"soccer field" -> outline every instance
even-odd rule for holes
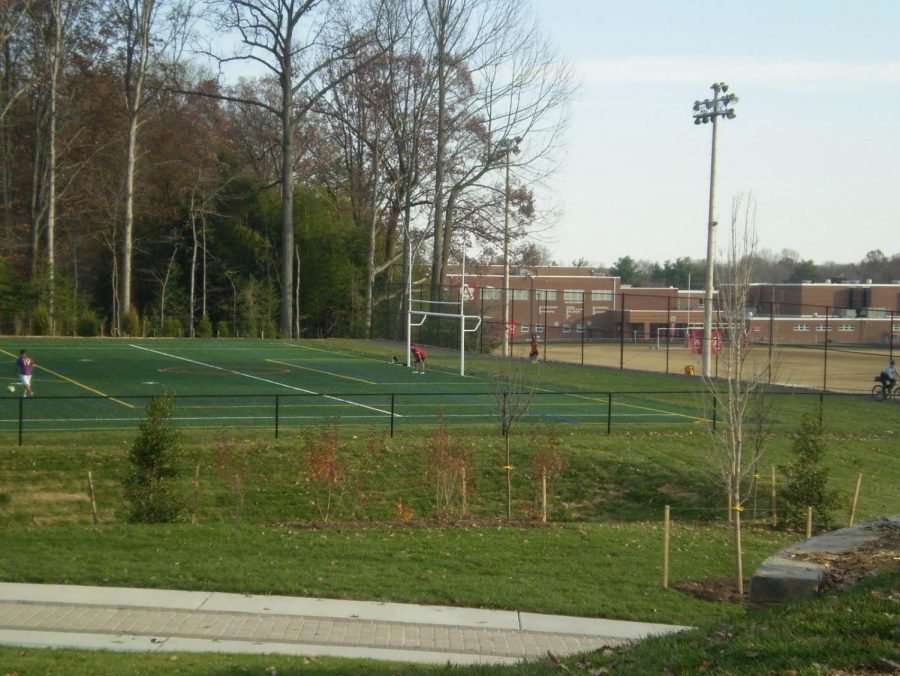
[[[391,349],[385,346],[383,355],[368,342],[364,350],[339,349],[328,341],[128,339],[1,339],[0,361],[7,363],[4,394],[0,400],[0,432],[45,431],[135,429],[151,398],[168,392],[176,396],[175,422],[178,426],[211,428],[256,427],[276,430],[333,420],[346,424],[388,429],[437,424],[441,416],[449,424],[498,425],[498,393],[488,370],[499,362],[492,358],[476,361],[480,375],[459,375],[458,353],[430,354],[425,376],[391,362]],[[691,392],[612,393],[560,386],[549,377],[531,383],[535,390],[527,419],[608,427],[625,423],[697,424],[706,419]],[[5,386],[16,383],[14,357],[24,347],[37,361],[33,379],[34,398],[22,399],[19,386],[14,394],[6,393]],[[569,368],[547,365],[546,370]]]

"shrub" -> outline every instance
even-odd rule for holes
[[[203,316],[198,322],[195,329],[195,336],[201,338],[208,338],[213,336],[213,326],[208,316]]]
[[[221,320],[216,324],[217,337],[223,338],[227,338],[232,337],[231,328],[227,320]]]
[[[178,318],[169,316],[165,319],[161,328],[160,333],[162,337],[178,338],[184,336],[184,327],[182,323]]]
[[[121,318],[121,332],[123,336],[129,336],[138,337],[142,336],[141,321],[137,311],[132,305],[128,310]]]
[[[97,315],[93,311],[89,310],[80,315],[77,320],[76,329],[77,336],[87,337],[98,336],[101,330],[101,322]]]
[[[794,463],[780,467],[787,477],[787,487],[781,492],[785,504],[784,513],[785,526],[800,529],[805,527],[807,507],[813,507],[813,527],[817,530],[830,528],[833,524],[829,511],[837,506],[839,493],[828,487],[828,471],[821,465],[827,450],[824,442],[822,426],[817,417],[807,414],[801,420],[799,429],[793,433],[791,451],[796,458]]]
[[[40,304],[35,307],[33,318],[32,331],[33,335],[39,336],[48,335],[51,333],[51,318],[50,313],[46,306]]]
[[[140,431],[129,453],[129,467],[123,482],[126,498],[131,504],[128,521],[138,523],[159,523],[176,521],[181,516],[182,502],[172,491],[171,482],[177,475],[176,461],[179,448],[179,435],[172,425],[171,418],[174,407],[171,395],[163,395],[152,400],[148,406],[146,418],[140,422]]]

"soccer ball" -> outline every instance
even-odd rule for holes
[[[10,393],[14,393],[15,391],[15,386],[13,385],[9,385],[8,388],[7,388]]]

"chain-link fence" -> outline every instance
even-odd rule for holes
[[[683,294],[674,289],[633,289],[617,293],[534,288],[534,278],[528,278],[529,288],[468,287],[446,286],[434,290],[427,285],[412,288],[413,306],[423,300],[442,300],[442,313],[459,315],[459,296],[465,297],[464,314],[482,318],[481,328],[465,337],[467,351],[527,358],[533,338],[544,361],[669,373],[696,373],[704,323],[703,299],[699,292]],[[753,353],[770,383],[849,392],[868,390],[875,375],[892,359],[900,341],[900,311],[896,308],[870,308],[861,293],[856,298],[849,293],[845,307],[757,298],[748,298],[746,319]],[[387,285],[380,290],[380,301],[373,316],[371,337],[404,342],[406,335],[406,291],[402,285]],[[412,330],[412,342],[451,349],[460,349],[460,317],[433,315]],[[724,342],[729,336],[716,305],[711,311],[714,334]]]

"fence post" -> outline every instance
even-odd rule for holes
[[[275,438],[278,439],[279,437],[279,429],[280,407],[280,395],[276,394],[275,397]]]
[[[391,403],[390,426],[390,437],[393,438],[394,434],[394,422],[395,400],[395,394],[391,392]]]
[[[825,343],[824,348],[823,371],[823,384],[822,389],[824,393],[827,389],[828,352],[829,338],[828,336],[829,328],[829,306],[825,306],[825,334],[824,341]]]
[[[712,427],[714,433],[717,429],[717,398],[715,394],[712,396],[713,402],[713,406]]]
[[[620,370],[624,370],[624,348],[625,326],[625,295],[624,291],[621,295],[620,322],[621,327],[620,336]]]
[[[663,555],[663,587],[664,589],[668,588],[669,560],[669,544],[670,522],[670,506],[665,504],[664,511],[664,532]]]
[[[585,314],[586,292],[582,290],[582,301],[581,324],[581,366],[584,367],[584,359],[585,341],[584,339],[586,330],[585,321]]]
[[[608,400],[607,423],[607,431],[608,435],[611,434],[611,423],[612,417],[611,419],[612,399],[612,392],[608,392]]]

